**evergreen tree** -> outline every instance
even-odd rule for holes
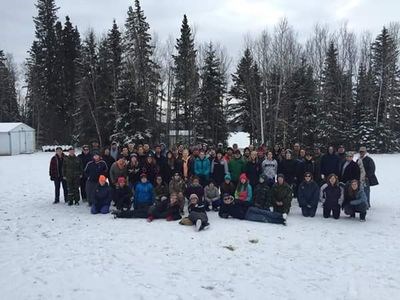
[[[374,108],[375,126],[375,130],[378,134],[377,146],[379,151],[388,152],[396,151],[400,150],[400,143],[399,139],[400,127],[399,108],[400,110],[400,99],[399,91],[400,87],[399,78],[399,69],[398,65],[399,51],[396,44],[386,28],[384,27],[382,31],[377,37],[372,46],[372,54],[371,58],[372,64],[372,71],[376,87]]]
[[[173,93],[173,99],[172,103],[174,114],[175,128],[177,137],[178,139],[178,130],[181,129],[189,130],[189,139],[191,138],[190,133],[194,127],[194,121],[195,102],[197,97],[199,76],[196,64],[196,60],[197,52],[194,47],[194,40],[186,15],[184,15],[181,28],[181,35],[176,44],[177,55],[173,55],[174,61],[174,65],[175,87]]]
[[[316,84],[313,75],[313,70],[311,66],[307,64],[305,59],[303,59],[301,64],[294,72],[289,83],[287,94],[288,94],[288,101],[290,104],[290,112],[292,112],[289,117],[289,124],[290,128],[289,133],[289,142],[292,144],[298,142],[304,145],[313,145],[315,141],[314,141],[316,126],[316,118],[317,114],[316,105],[317,97]]]
[[[159,94],[158,88],[160,79],[158,71],[159,67],[152,59],[154,49],[151,45],[151,36],[149,32],[150,27],[146,20],[146,18],[138,0],[135,0],[135,9],[129,6],[128,15],[125,25],[126,31],[124,42],[123,67],[118,95],[117,108],[118,114],[114,138],[127,142],[132,140],[153,141],[156,139],[155,135],[158,128],[157,123],[157,98]]]
[[[196,120],[194,125],[197,141],[215,145],[220,142],[225,143],[228,136],[228,130],[224,112],[224,98],[226,91],[226,84],[224,76],[221,72],[221,63],[211,42],[205,52],[204,65],[201,71],[201,85],[199,95],[199,101],[197,105]]]
[[[14,72],[7,64],[7,59],[4,54],[4,52],[0,49],[0,108],[0,122],[17,122],[20,118],[19,112],[16,92],[15,85],[16,80]]]
[[[259,118],[260,114],[260,109],[259,104],[261,93],[261,83],[257,65],[254,61],[250,50],[247,48],[237,67],[236,73],[232,75],[233,85],[230,90],[230,94],[233,98],[229,108],[232,119],[230,120],[231,126],[237,130],[240,129],[250,134],[250,143],[254,143],[260,136],[259,130],[260,126]]]

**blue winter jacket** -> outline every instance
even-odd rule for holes
[[[100,183],[96,188],[94,195],[94,202],[91,210],[95,210],[100,211],[102,207],[109,207],[111,203],[112,197],[112,191],[108,184],[107,183],[101,187]]]
[[[351,205],[359,205],[364,203],[367,204],[367,197],[363,189],[364,188],[360,188],[356,195],[356,199],[351,201],[350,202]]]
[[[300,207],[306,207],[308,206],[313,207],[317,207],[318,205],[320,193],[320,189],[318,185],[315,181],[312,181],[308,182],[304,181],[299,185],[298,192],[298,202]]]
[[[108,176],[108,168],[106,163],[102,160],[96,162],[92,159],[86,166],[84,170],[85,176],[89,181],[94,182],[98,182],[98,179],[100,175]]]
[[[149,205],[153,204],[154,200],[154,190],[153,185],[149,182],[144,183],[140,182],[135,186],[134,195],[134,201],[136,205],[139,204],[149,204]]]
[[[204,177],[207,179],[209,178],[211,167],[210,160],[206,158],[202,159],[198,158],[195,159],[194,167],[194,171],[195,175]]]

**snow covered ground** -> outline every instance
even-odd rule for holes
[[[90,215],[87,206],[71,207],[63,204],[53,205],[53,186],[48,177],[48,164],[52,153],[38,153],[33,155],[24,155],[0,158],[0,277],[1,299],[208,299],[399,299],[400,287],[400,241],[399,236],[400,214],[400,190],[398,184],[398,167],[400,163],[400,155],[377,155],[373,157],[377,165],[377,176],[382,184],[372,189],[372,208],[369,212],[365,223],[343,217],[339,220],[322,220],[320,208],[318,215],[313,219],[301,217],[299,209],[295,203],[288,220],[288,226],[265,224],[244,221],[219,219],[216,213],[209,213],[211,226],[207,231],[196,233],[192,228],[161,220],[148,223],[144,220],[115,220],[109,215]],[[226,246],[232,246],[232,252]]]

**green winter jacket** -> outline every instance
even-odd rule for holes
[[[271,199],[274,210],[275,211],[282,213],[289,213],[291,205],[292,197],[292,190],[289,185],[285,182],[284,184],[280,185],[277,183],[272,187],[272,199]],[[278,207],[277,202],[283,202],[283,206],[279,206]]]
[[[271,201],[271,190],[267,183],[265,182],[263,183],[258,183],[255,188],[253,193],[255,206],[262,209],[267,209],[272,206]]]
[[[68,179],[72,179],[80,177],[82,175],[83,169],[80,158],[77,156],[69,156],[69,155],[64,157],[64,161],[63,170],[64,176]]]
[[[244,172],[246,163],[242,158],[236,159],[237,158],[233,158],[231,159],[228,164],[229,170],[231,176],[231,180],[235,182],[238,182],[239,180],[240,174]]]

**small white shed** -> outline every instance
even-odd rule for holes
[[[0,155],[8,155],[27,154],[35,152],[35,130],[29,126],[23,123],[0,123]]]

